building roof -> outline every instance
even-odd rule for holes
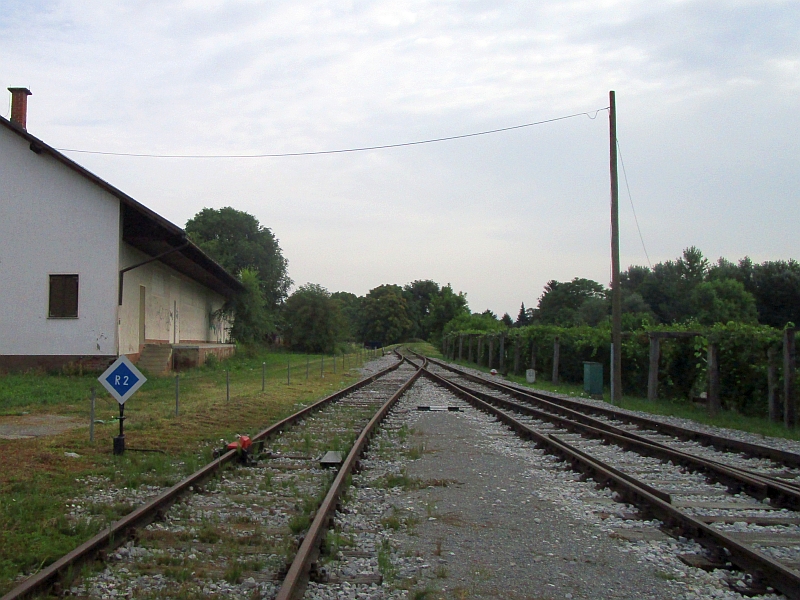
[[[183,247],[160,258],[162,263],[228,298],[244,288],[238,280],[187,238],[185,231],[86,169],[57,150],[0,115],[0,124],[29,142],[31,151],[37,154],[47,154],[121,201],[122,235],[123,241],[150,256],[157,256],[174,248]]]

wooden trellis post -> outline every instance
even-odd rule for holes
[[[559,336],[554,337],[553,354],[552,381],[553,384],[559,384],[559,369],[560,347],[560,340]]]
[[[519,376],[520,354],[520,341],[518,335],[514,342],[514,374]]]
[[[796,400],[795,395],[796,361],[795,330],[791,328],[784,329],[783,352],[783,363],[784,367],[783,371],[784,383],[784,423],[787,428],[794,427],[796,420]]]
[[[708,345],[707,364],[707,396],[708,410],[711,415],[717,415],[721,406],[719,394],[719,389],[720,385],[719,374],[718,348],[716,343],[709,341]]]
[[[648,401],[654,401],[657,399],[658,387],[658,373],[660,354],[660,337],[650,332],[649,337],[649,342],[650,346],[649,351],[648,389],[647,394]]]

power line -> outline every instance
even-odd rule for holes
[[[434,143],[468,138],[504,132],[585,116],[594,120],[599,112],[609,109],[605,107],[597,110],[577,113],[544,120],[507,127],[464,134],[399,143],[330,150],[278,153],[219,155],[190,155],[113,152],[62,148],[55,149],[64,152],[113,156],[188,159],[229,158],[271,158],[308,156],[349,153],[397,148]]]
[[[643,238],[633,203],[623,159],[619,142],[616,138],[616,143],[622,168],[627,191],[635,222],[642,246],[650,268],[652,271],[652,266]]]

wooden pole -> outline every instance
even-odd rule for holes
[[[520,356],[520,342],[519,337],[516,337],[514,344],[514,374],[519,376]]]
[[[494,353],[494,336],[489,336],[489,344],[488,365],[488,369],[492,369],[493,365]]]
[[[459,341],[458,360],[461,361],[463,360],[463,334],[459,333]]]
[[[499,360],[498,364],[501,372],[505,369],[505,334],[501,334],[500,337]]]
[[[612,402],[620,405],[622,396],[621,343],[621,304],[620,271],[619,224],[617,154],[616,114],[615,91],[610,91],[609,96],[610,166],[611,192],[611,231],[612,275],[612,324],[613,364],[612,383],[613,395]]]
[[[472,349],[473,336],[472,334],[468,334],[468,362],[471,363],[473,362],[473,347]]]
[[[784,423],[787,428],[793,428],[796,422],[796,401],[795,394],[796,360],[795,331],[793,328],[786,328],[784,332],[783,354],[784,400]]]
[[[780,422],[781,418],[779,401],[777,395],[777,349],[772,345],[768,350],[767,354],[768,360],[767,374],[768,384],[768,400],[769,420],[773,422]]]
[[[720,406],[719,387],[720,383],[719,378],[718,347],[714,342],[709,342],[708,346],[707,365],[707,400],[709,413],[713,416],[719,414]]]
[[[659,360],[660,356],[660,337],[651,334],[649,337],[650,345],[648,380],[648,401],[655,401],[657,397]]]
[[[557,335],[554,339],[553,354],[552,381],[553,384],[559,384],[559,369],[560,347],[560,339]]]
[[[482,364],[482,359],[484,340],[484,336],[478,336],[477,349],[477,357],[476,364],[481,367]]]

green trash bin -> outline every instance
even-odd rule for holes
[[[592,396],[602,396],[603,392],[603,363],[584,361],[584,391],[588,393]]]

